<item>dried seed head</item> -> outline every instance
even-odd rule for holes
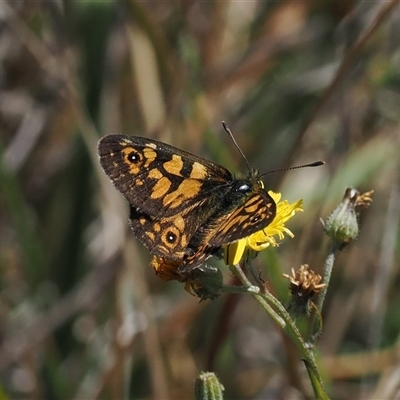
[[[297,316],[303,316],[309,314],[311,307],[311,301],[316,294],[320,293],[327,284],[321,283],[322,277],[309,268],[308,264],[303,264],[296,272],[292,267],[292,274],[290,275],[284,274],[282,275],[290,280],[290,284],[289,288],[292,296],[289,305],[288,310]]]

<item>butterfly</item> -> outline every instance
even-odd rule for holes
[[[98,145],[99,159],[102,167],[115,186],[129,202],[130,208],[129,219],[131,228],[135,236],[146,246],[150,253],[176,264],[181,275],[189,274],[219,250],[222,245],[229,244],[263,229],[272,222],[276,214],[276,203],[264,188],[258,172],[250,167],[245,175],[234,176],[225,168],[213,162],[159,141],[143,137],[109,134],[100,139]]]

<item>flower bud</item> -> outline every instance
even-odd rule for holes
[[[195,400],[223,400],[223,394],[224,388],[214,373],[210,372],[201,372],[197,378],[195,384]]]
[[[356,210],[356,207],[365,206],[369,206],[369,203],[372,201],[371,196],[374,191],[367,192],[361,195],[357,190],[351,188],[347,188],[342,201],[328,217],[325,222],[324,227],[325,232],[332,240],[335,245],[340,249],[342,249],[346,246],[353,240],[357,238],[359,234],[359,227]]]
[[[221,272],[217,267],[207,264],[203,264],[192,271],[187,275],[187,279],[185,287],[186,291],[193,295],[198,297],[202,300],[208,299],[212,300],[216,298],[221,294],[223,286],[223,276]]]

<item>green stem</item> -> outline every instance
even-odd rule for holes
[[[246,269],[250,272],[251,276],[255,282],[260,283],[260,278],[251,262],[250,261],[248,258],[245,264],[246,265]]]
[[[288,335],[293,341],[301,353],[305,363],[314,391],[316,398],[321,399],[329,399],[324,388],[322,380],[320,375],[318,369],[313,352],[303,339],[294,321],[280,301],[273,296],[270,292],[266,291],[265,293],[252,293],[252,295],[255,299],[264,309],[279,325]],[[239,265],[235,265],[234,268],[243,284],[247,286],[253,286],[242,270]]]
[[[227,285],[223,285],[221,292],[226,293],[234,293],[232,294],[239,293],[248,293],[246,292],[253,293],[259,293],[260,290],[258,286],[250,285],[252,286],[245,286]]]
[[[316,305],[317,309],[314,314],[311,325],[311,338],[310,342],[314,343],[321,331],[320,327],[321,327],[320,321],[318,319],[322,314],[322,310],[331,277],[334,264],[336,258],[336,254],[339,249],[338,245],[332,242],[329,253],[325,261],[323,279],[322,283],[326,284],[318,296],[318,299]]]
[[[317,306],[318,310],[321,312],[329,285],[330,280],[336,256],[337,248],[333,243],[331,247],[330,251],[326,259],[324,266],[324,271],[322,284],[323,283],[327,285],[323,288],[318,297]]]
[[[277,314],[259,293],[259,290],[257,293],[253,291],[252,294],[253,296],[270,316],[283,330],[285,327],[285,323],[281,317]],[[232,266],[234,271],[242,282],[246,287],[254,287],[250,281],[244,273],[239,264]]]

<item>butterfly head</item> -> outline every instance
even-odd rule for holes
[[[235,191],[245,193],[251,191],[257,190],[264,187],[263,183],[260,179],[259,171],[253,168],[249,168],[249,170],[245,173],[239,173],[234,175],[235,187]]]

